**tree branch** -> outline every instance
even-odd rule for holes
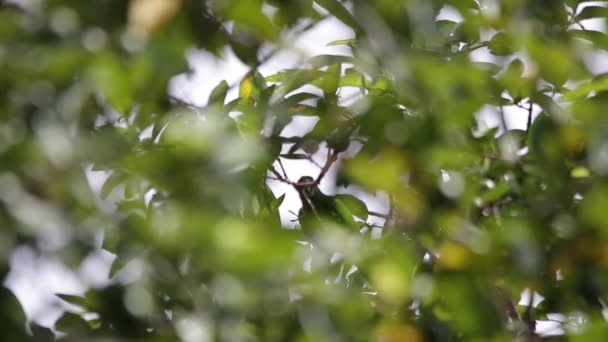
[[[386,219],[390,218],[388,214],[384,214],[372,211],[368,211],[368,213],[369,215]]]
[[[504,132],[507,132],[508,129],[505,116],[504,110],[503,106],[499,106],[499,112],[500,122]]]
[[[528,115],[526,127],[526,132],[528,132],[531,126],[532,120],[532,116],[533,104],[531,100],[530,101],[528,109]]]
[[[339,153],[334,150],[328,149],[328,157],[326,162],[323,166],[319,174],[314,183],[315,185],[319,184],[322,179],[328,171],[329,169],[338,158],[338,154]]]

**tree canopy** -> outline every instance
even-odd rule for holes
[[[485,341],[558,339],[588,341],[607,339],[608,253],[608,77],[607,2],[567,0],[354,0],[187,0],[3,1],[0,9],[0,280],[12,272],[11,256],[20,245],[57,258],[75,270],[93,253],[102,249],[116,256],[106,283],[89,287],[85,293],[56,293],[57,302],[65,311],[52,326],[43,326],[33,317],[27,317],[15,295],[5,287],[0,292],[0,325],[7,340],[45,340],[256,341]],[[198,50],[223,58],[230,50],[249,68],[237,82],[220,81],[202,106],[169,91],[172,79],[195,72],[186,55]],[[265,74],[261,68],[276,55],[290,49],[289,40],[310,30],[331,17],[352,29],[352,36],[328,43],[351,52],[340,55],[315,55],[277,73]],[[285,190],[297,193],[302,208],[285,216]],[[309,164],[308,177],[290,177],[289,160]],[[315,125],[297,136],[286,134],[304,117]],[[384,211],[370,210],[369,194],[382,198]],[[102,187],[92,187],[92,176],[103,179]]]

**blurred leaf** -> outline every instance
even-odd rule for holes
[[[608,49],[608,36],[604,33],[599,31],[589,30],[573,30],[569,32],[571,33],[573,37],[577,38],[581,38],[590,42],[596,47],[604,50]]]
[[[354,58],[349,56],[335,55],[316,55],[318,56],[311,57],[308,61],[313,68],[320,68],[326,66],[332,67],[333,65],[337,65],[345,63],[354,63],[355,62]],[[329,69],[328,72],[332,72]]]
[[[325,98],[328,99],[332,98],[336,93],[339,86],[339,82],[341,73],[341,64],[329,65],[326,75],[321,79],[321,88],[323,91]]]
[[[580,85],[574,89],[566,92],[564,96],[565,100],[569,101],[586,98],[591,92],[599,93],[608,90],[608,77],[601,77],[603,78],[598,78]]]
[[[125,175],[119,172],[113,172],[104,183],[104,184],[101,190],[100,195],[102,199],[106,199],[112,191],[122,183],[125,181]]]
[[[512,37],[506,32],[502,31],[495,34],[492,39],[488,43],[488,47],[491,53],[498,56],[505,56],[513,53],[513,46]]]
[[[55,335],[52,331],[51,329],[36,324],[32,324],[30,327],[33,337],[34,340],[38,342],[55,341]]]
[[[84,336],[90,331],[90,327],[86,320],[83,319],[80,315],[70,312],[66,312],[57,320],[55,324],[55,328],[59,331],[63,332],[77,336]]]
[[[0,289],[0,325],[3,329],[4,338],[18,340],[26,340],[28,337],[25,331],[25,327],[27,319],[24,311],[20,303],[14,294],[6,287],[2,286]]]
[[[229,87],[226,81],[222,80],[219,84],[215,86],[213,90],[211,92],[208,101],[209,104],[216,103],[223,104],[225,100],[226,95],[228,91]]]
[[[303,86],[310,83],[315,80],[322,78],[326,73],[322,71],[318,70],[299,69],[292,69],[290,70],[285,70],[273,75],[267,76],[265,81],[272,82],[278,82],[282,83],[281,88],[281,93],[286,94]]]
[[[345,7],[337,0],[315,0],[316,3],[324,8],[341,21],[345,24],[353,29],[357,33],[362,32],[362,28],[357,21]]]
[[[342,39],[340,40],[336,40],[328,43],[327,46],[332,46],[349,45],[355,45],[357,41],[356,39]]]
[[[125,114],[130,108],[133,103],[133,90],[129,78],[129,72],[125,66],[119,61],[117,57],[108,53],[98,55],[91,65],[88,74],[91,80],[98,90],[119,113]]]
[[[365,221],[368,217],[368,210],[366,205],[364,202],[352,195],[344,194],[340,194],[334,196],[335,201],[337,202],[346,209],[350,212],[350,214],[359,218]]]
[[[85,297],[76,295],[72,295],[57,293],[58,294],[54,294],[61,299],[66,301],[66,302],[84,307],[87,307],[87,300]]]

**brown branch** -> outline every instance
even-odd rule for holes
[[[389,218],[389,214],[384,214],[372,211],[368,211],[368,213],[369,215],[382,218],[387,219]]]
[[[313,164],[319,168],[321,169],[324,167],[321,165],[313,159],[312,155],[309,154],[305,152],[306,157],[307,155],[307,160],[308,160]]]
[[[298,184],[284,177],[271,165],[268,170],[275,175],[276,179],[277,180],[283,182],[287,184],[293,185],[297,185]]]
[[[197,111],[200,111],[204,109],[204,107],[198,106],[190,102],[184,100],[172,95],[169,95],[169,99],[175,102],[180,105],[193,109]]]
[[[319,175],[318,176],[314,183],[319,184],[322,179],[336,160],[338,159],[338,152],[328,149],[328,156],[327,160],[325,164],[322,168]]]
[[[289,179],[289,177],[288,177],[285,169],[282,162],[280,156],[277,160],[281,169],[282,172],[285,179]]]

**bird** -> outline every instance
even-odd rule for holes
[[[353,208],[352,204],[355,203],[355,207],[364,208],[366,204],[350,195],[328,196],[321,191],[318,186],[318,181],[315,181],[313,177],[309,176],[302,176],[294,186],[298,193],[303,206],[298,213],[301,228],[306,234],[313,233],[319,225],[323,219],[327,219],[342,226],[358,231],[363,224],[355,221],[353,217]],[[347,204],[344,200],[347,196],[349,199]]]
[[[360,230],[365,224],[364,222],[356,222],[353,217],[355,215],[363,219],[367,219],[367,208],[363,202],[352,195],[342,194],[331,196],[325,194],[318,188],[318,181],[309,176],[302,176],[294,186],[299,194],[302,206],[298,214],[301,229],[313,249],[316,248],[317,252],[310,255],[310,267],[313,272],[322,271],[327,275],[326,281],[335,284],[344,282],[352,285],[356,277],[347,272],[355,265],[343,253],[345,251],[338,251],[323,242],[323,234],[317,234],[325,227],[329,228],[325,223],[333,222],[337,226],[345,228],[358,234]]]

